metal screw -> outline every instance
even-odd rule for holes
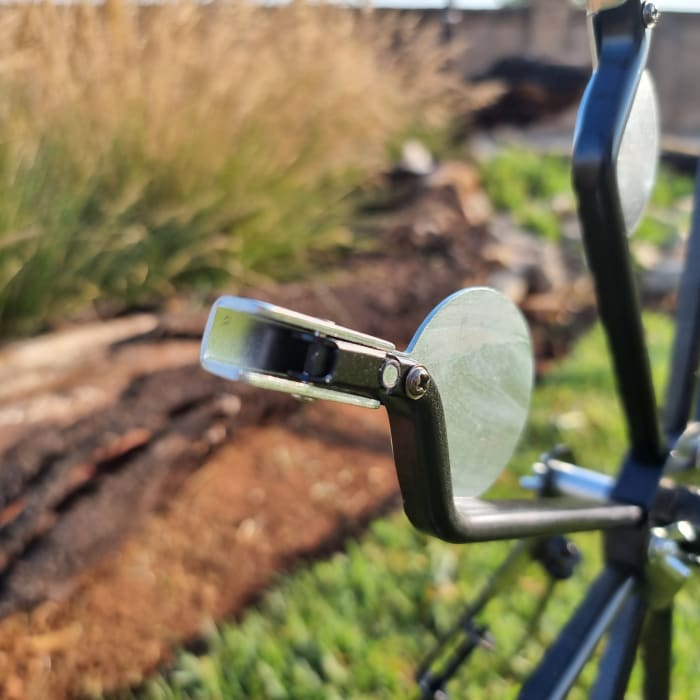
[[[658,22],[660,17],[660,13],[656,5],[652,2],[645,2],[642,8],[642,15],[643,21],[646,27],[654,27]]]
[[[388,358],[381,367],[380,372],[380,381],[383,388],[387,391],[391,391],[398,385],[400,377],[401,370],[399,362],[393,358]]]
[[[409,398],[416,400],[421,398],[426,392],[429,386],[431,379],[427,370],[424,366],[416,365],[407,374],[405,382],[405,391]]]

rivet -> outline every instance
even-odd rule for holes
[[[380,372],[380,382],[383,388],[387,391],[393,390],[399,383],[401,370],[399,362],[393,358],[388,358],[381,367]]]

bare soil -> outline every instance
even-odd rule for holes
[[[384,413],[342,406],[312,405],[270,426],[243,429],[200,467],[169,502],[155,512],[120,547],[77,578],[66,597],[42,603],[27,613],[14,613],[0,625],[0,669],[2,697],[41,698],[92,694],[140,682],[144,674],[169,659],[172,646],[199,635],[211,621],[238,612],[266,586],[275,572],[292,568],[303,558],[337,548],[345,537],[358,532],[369,519],[397,504],[397,488]]]

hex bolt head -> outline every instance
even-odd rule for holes
[[[396,388],[400,379],[401,370],[400,363],[395,358],[387,358],[380,370],[380,382],[382,387],[389,392]]]
[[[427,391],[430,384],[431,378],[426,368],[420,365],[415,365],[407,374],[405,384],[405,392],[408,397],[415,400],[422,398]]]
[[[645,2],[642,8],[642,15],[643,21],[646,27],[654,27],[658,22],[660,17],[660,13],[657,6],[652,2]]]

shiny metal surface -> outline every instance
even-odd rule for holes
[[[245,298],[227,296],[219,299],[213,307],[204,333],[200,357],[201,364],[207,371],[230,380],[243,381],[257,387],[291,394],[302,398],[331,400],[369,408],[377,408],[381,405],[379,401],[372,398],[300,381],[272,372],[260,365],[269,353],[283,353],[285,349],[274,347],[278,340],[274,335],[274,328],[288,327],[329,336],[367,348],[366,352],[375,351],[381,353],[394,350],[395,346],[390,342],[337,325],[333,322],[305,315],[263,302]]]
[[[647,549],[648,557],[646,572],[649,604],[652,609],[663,609],[669,606],[677,593],[690,576],[690,569],[682,559],[682,553],[677,541],[668,537],[664,528],[652,528]]]
[[[671,450],[664,469],[664,474],[682,483],[696,483],[700,481],[700,422],[690,422]]]
[[[378,349],[389,350],[395,349],[395,345],[391,342],[338,325],[331,321],[306,315],[271,304],[253,299],[229,296],[224,296],[217,300],[212,310],[205,332],[206,341],[203,345],[202,354],[216,354],[221,343],[225,344],[225,354],[228,359],[232,352],[240,353],[240,361],[251,361],[250,348],[240,344],[245,339],[247,332],[257,320],[269,321],[306,330],[311,329],[341,339]],[[230,345],[230,341],[235,341],[234,347]]]
[[[380,373],[380,381],[383,388],[388,391],[391,391],[399,384],[401,368],[398,360],[392,358],[388,358],[382,367]]]
[[[562,496],[598,503],[607,503],[611,501],[611,494],[615,484],[614,478],[608,475],[556,459],[549,459],[544,463],[538,463],[534,465],[535,475],[523,477],[520,481],[522,487],[531,490],[540,490],[545,487],[551,495]]]
[[[430,375],[424,366],[417,365],[408,372],[405,382],[405,389],[407,396],[412,399],[417,400],[423,397],[427,392],[431,379]]]
[[[259,388],[290,394],[301,399],[325,399],[366,408],[377,409],[381,405],[379,401],[355,394],[340,392],[334,389],[328,389],[311,384],[287,379],[251,371],[243,371],[238,374],[237,379]],[[222,376],[226,376],[221,373],[215,372]],[[215,366],[211,364],[207,368]]]
[[[646,70],[641,77],[634,100],[622,138],[616,164],[617,185],[627,234],[631,236],[641,219],[655,183],[658,162],[660,137],[658,108],[655,87],[649,74]]]
[[[651,28],[657,25],[660,18],[660,11],[654,2],[647,2],[643,4],[642,13],[643,20],[646,26]]]
[[[444,409],[451,473],[453,496],[457,498],[479,495],[490,486],[511,458],[527,418],[533,383],[533,356],[528,328],[518,309],[498,292],[483,287],[458,291],[433,310],[418,330],[406,351],[413,359],[425,366],[438,389]]]

